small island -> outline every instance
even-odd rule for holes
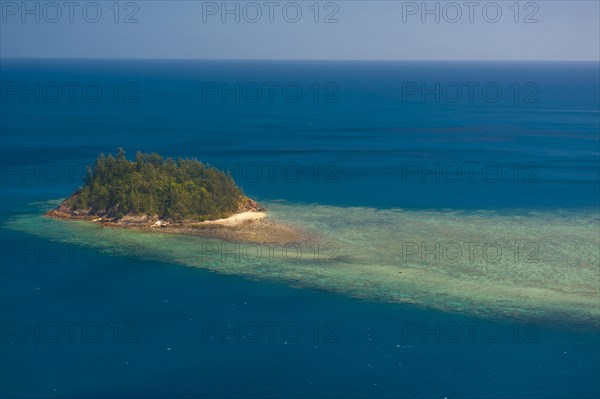
[[[62,202],[58,208],[49,211],[44,215],[54,218],[92,221],[106,227],[119,227],[212,237],[235,241],[277,244],[304,241],[306,236],[298,229],[268,220],[266,210],[244,194],[230,175],[194,159],[181,159],[164,158],[158,154],[137,152],[134,161],[129,161],[123,149],[119,148],[115,156],[100,154],[93,165],[88,167],[83,186]]]

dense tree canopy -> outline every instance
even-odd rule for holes
[[[72,210],[85,210],[92,214],[107,215],[114,217],[121,217],[125,215],[142,215],[157,216],[162,219],[171,220],[205,220],[229,216],[237,211],[244,196],[231,177],[227,174],[193,159],[166,159],[155,153],[148,154],[137,151],[135,161],[128,161],[121,147],[115,156],[100,154],[92,167],[88,167],[84,185],[72,198],[71,206]]]

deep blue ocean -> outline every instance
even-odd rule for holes
[[[192,157],[229,171],[248,195],[258,200],[382,209],[492,211],[502,213],[553,212],[598,210],[600,201],[600,67],[599,63],[489,62],[304,62],[109,60],[1,60],[0,106],[1,218],[0,316],[2,324],[0,351],[0,397],[5,398],[241,397],[398,398],[593,398],[600,397],[600,328],[579,329],[558,323],[543,326],[504,318],[484,319],[412,305],[349,297],[342,294],[228,275],[133,256],[89,255],[90,249],[4,228],[4,223],[31,210],[31,204],[66,197],[80,184],[85,168],[101,152],[113,152],[122,146],[131,157],[138,150],[176,157]],[[443,329],[453,325],[474,326],[474,335],[455,338]],[[500,337],[481,332],[491,324]]]

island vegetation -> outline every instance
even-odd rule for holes
[[[193,222],[225,218],[242,211],[257,210],[257,204],[245,196],[230,175],[194,159],[180,159],[164,158],[158,154],[137,152],[134,161],[127,160],[124,149],[119,148],[116,155],[99,155],[92,166],[88,167],[83,186],[77,190],[61,206],[61,210],[75,216],[92,216],[119,219],[129,216],[146,216],[152,219],[174,222]]]
[[[104,227],[127,228],[153,232],[160,227],[160,232],[208,237],[240,242],[283,244],[303,242],[310,236],[304,231],[277,221],[267,220],[266,210],[244,194],[229,174],[194,159],[180,159],[164,158],[158,154],[137,152],[134,160],[128,160],[123,149],[119,148],[115,155],[99,155],[92,166],[88,167],[83,185],[57,207],[46,212],[45,216],[58,219],[92,221]]]

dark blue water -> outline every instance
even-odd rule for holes
[[[2,177],[1,221],[31,210],[29,203],[65,197],[78,185],[85,166],[101,152],[109,152],[122,145],[132,156],[135,150],[154,151],[170,156],[195,157],[230,171],[249,196],[260,199],[382,208],[493,210],[504,212],[597,209],[600,197],[599,63],[373,63],[2,60],[1,145]],[[600,355],[598,330],[574,330],[558,323],[554,326],[477,319],[403,305],[364,301],[326,292],[297,290],[274,284],[212,274],[202,270],[111,255],[89,256],[89,249],[55,243],[2,228],[0,389],[2,397],[447,397],[590,398],[599,396]],[[457,340],[451,329],[458,326],[462,334]]]

